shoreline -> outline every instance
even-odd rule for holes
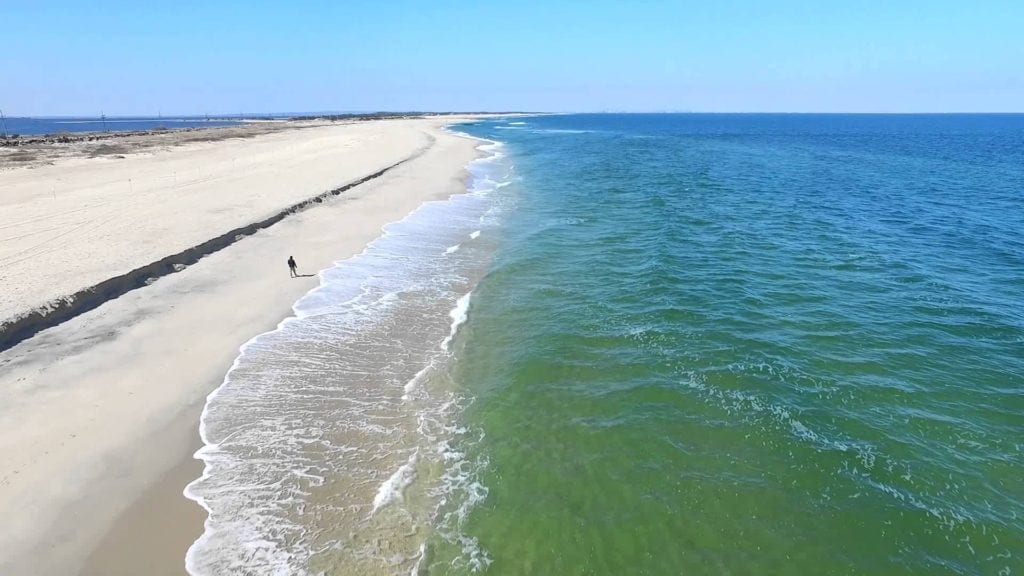
[[[181,270],[123,295],[0,352],[0,365],[7,367],[0,383],[12,392],[13,403],[0,413],[0,443],[17,451],[0,472],[0,508],[10,519],[0,537],[5,553],[0,562],[3,573],[62,574],[185,574],[183,541],[190,544],[203,530],[192,521],[206,513],[182,494],[183,482],[201,464],[192,457],[199,445],[198,416],[208,394],[217,387],[244,342],[290,316],[292,303],[317,285],[316,271],[358,252],[379,235],[383,225],[400,219],[424,202],[465,191],[465,167],[477,154],[477,140],[442,129],[460,118],[423,120],[421,128],[436,140],[423,154],[375,179],[241,239]],[[306,277],[294,281],[283,275],[277,252],[284,246],[295,254]],[[61,421],[46,417],[61,413]],[[177,557],[173,566],[161,564]]]
[[[487,200],[501,186],[487,169],[503,157],[497,142],[473,137],[479,154],[464,169],[467,181],[447,197],[426,201],[401,219],[391,223],[363,251],[320,273],[321,283],[293,304],[293,312],[273,329],[255,336],[243,345],[220,386],[208,395],[198,426],[203,444],[194,457],[204,461],[203,474],[185,487],[185,495],[208,511],[204,532],[186,554],[186,567],[192,574],[222,574],[228,566],[247,566],[249,571],[290,571],[305,567],[318,546],[301,537],[282,548],[273,525],[303,523],[302,516],[314,515],[319,521],[307,527],[313,532],[365,535],[346,542],[358,548],[368,537],[388,549],[388,564],[423,558],[425,542],[410,543],[413,535],[431,530],[428,507],[421,507],[429,483],[432,453],[446,443],[420,427],[435,425],[451,405],[441,390],[430,391],[430,376],[451,359],[454,336],[465,319],[469,298],[489,259],[489,240],[479,240],[486,216],[496,207]],[[392,442],[367,432],[383,422],[401,437],[399,419],[413,415],[418,422],[413,435],[368,459],[365,451]],[[301,505],[300,517],[278,518],[270,509],[283,492],[303,501],[305,490],[319,491],[326,477],[331,488]],[[345,456],[313,464],[305,458],[318,456],[281,447],[295,439],[304,445],[310,434]],[[374,574],[383,568],[366,557],[326,560],[317,554],[316,566],[330,565],[340,573]],[[288,429],[301,406],[314,421],[325,411],[340,428],[324,423],[313,432],[303,427]],[[381,318],[385,327],[401,316],[407,333],[387,336],[353,318]],[[257,464],[246,457],[250,449],[275,452],[273,460]],[[286,357],[319,366],[315,369],[264,361],[268,356],[280,362],[283,350]],[[424,300],[437,307],[431,315],[402,317],[402,309],[422,311]],[[306,350],[301,333],[311,328],[320,344]],[[250,487],[261,496],[232,496],[239,483]],[[373,405],[372,414],[356,410],[339,414],[340,406]],[[450,258],[452,242],[466,246],[465,257]],[[263,412],[258,397],[279,397],[267,412]],[[286,370],[272,379],[254,375],[275,367]],[[453,290],[425,289],[423,283],[438,280]],[[356,339],[348,340],[347,320],[360,326]],[[401,261],[399,279],[389,274],[397,257]],[[321,394],[321,380],[330,382],[334,393]],[[408,524],[391,524],[396,508]],[[366,361],[382,371],[371,377]],[[417,252],[408,253],[409,239],[413,237]],[[283,422],[277,420],[279,412],[293,414]],[[377,364],[381,357],[404,359]],[[457,453],[443,450],[443,462]],[[333,351],[325,356],[318,346],[325,345]],[[310,397],[319,397],[314,406],[304,402]],[[358,429],[359,442],[347,435]],[[369,335],[372,352],[363,347]],[[455,275],[460,278],[455,285],[447,285]],[[276,486],[269,494],[260,486]],[[240,509],[237,497],[248,501]],[[336,404],[339,390],[345,399]],[[249,551],[237,556],[239,547]]]

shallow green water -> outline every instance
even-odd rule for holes
[[[452,375],[471,402],[460,418],[475,440],[463,442],[474,484],[451,503],[427,564],[431,573],[566,574],[1021,574],[1024,560],[1024,116],[637,116],[597,115],[486,122],[466,131],[505,142],[519,179],[507,192],[515,198],[492,269],[474,292]]]

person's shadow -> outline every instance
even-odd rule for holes
[[[298,278],[302,278],[311,277],[315,276],[315,274],[298,274],[293,277]]]

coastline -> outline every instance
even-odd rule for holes
[[[315,200],[321,195],[361,180],[415,156],[431,144],[432,136],[423,130],[438,123],[423,119],[290,128],[265,132],[215,128],[196,141],[193,133],[172,134],[180,139],[139,142],[131,136],[119,145],[125,154],[84,158],[73,144],[62,149],[63,156],[53,164],[0,171],[0,184],[5,190],[0,225],[5,241],[0,247],[0,280],[9,287],[0,298],[0,325],[7,326],[35,310],[45,314],[109,280],[135,271],[144,276],[147,269],[171,255],[187,254],[225,234],[244,235],[252,232],[251,226]]]
[[[413,570],[430,556],[429,533],[462,540],[442,508],[465,487],[471,476],[452,443],[465,432],[452,422],[465,399],[451,385],[448,371],[456,357],[455,335],[466,320],[470,296],[487,267],[495,245],[489,233],[496,228],[503,203],[495,192],[508,182],[511,166],[503,162],[500,142],[485,141],[475,148],[483,153],[466,166],[467,181],[455,195],[424,203],[400,220],[390,224],[363,251],[320,273],[321,284],[293,304],[293,315],[245,343],[220,386],[207,397],[199,427],[204,446],[194,455],[205,462],[202,476],[187,485],[184,493],[208,511],[204,533],[188,550],[185,567],[191,574],[270,573],[393,574]]]
[[[13,401],[0,413],[0,442],[12,455],[0,477],[0,508],[8,519],[0,536],[5,554],[0,559],[1,572],[15,574],[184,574],[184,547],[202,532],[203,510],[182,495],[184,484],[198,477],[201,464],[191,456],[199,446],[198,418],[207,394],[218,386],[242,343],[290,316],[292,303],[317,285],[315,272],[356,253],[379,235],[383,225],[401,218],[425,202],[465,190],[464,168],[477,154],[477,141],[440,129],[461,119],[438,118],[410,121],[433,141],[419,156],[379,177],[218,250],[188,267],[107,302],[0,353],[4,373],[0,380]],[[284,276],[281,251],[294,252],[306,277],[294,280]],[[323,189],[301,189],[303,196],[312,196]],[[362,173],[375,171],[364,163]]]

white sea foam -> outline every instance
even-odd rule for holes
[[[480,230],[476,230],[469,235],[470,238],[475,240],[476,239],[480,236],[481,232]]]
[[[452,429],[452,441],[443,441],[439,443],[438,450],[446,464],[445,471],[442,477],[442,492],[452,504],[444,508],[440,515],[438,529],[440,535],[460,549],[462,555],[453,561],[454,566],[464,566],[474,572],[485,570],[493,561],[477,539],[464,533],[463,528],[472,510],[488,498],[489,490],[480,480],[480,475],[489,463],[481,456],[476,460],[468,460],[464,452],[453,447],[453,441],[457,441],[462,445],[478,444],[484,437],[482,432],[475,438],[467,437],[467,429]]]
[[[295,303],[293,317],[244,344],[220,387],[208,396],[199,427],[204,444],[195,457],[204,461],[203,476],[186,487],[185,494],[208,511],[205,530],[187,552],[186,569],[194,576],[241,573],[305,574],[311,558],[346,544],[361,522],[390,523],[413,522],[415,515],[374,514],[403,500],[405,491],[417,482],[418,458],[446,460],[429,446],[455,431],[442,424],[456,405],[431,393],[427,378],[438,366],[437,341],[446,351],[467,315],[472,281],[465,271],[474,251],[461,258],[436,258],[478,228],[483,214],[495,214],[496,199],[492,194],[511,172],[500,160],[501,144],[489,142],[479,147],[490,155],[470,163],[471,181],[466,194],[424,204],[403,220],[384,227],[383,234],[357,255],[319,273],[320,285]],[[372,500],[359,490],[342,491],[326,498],[324,490],[339,490],[338,486],[367,486],[387,472],[379,468],[397,453],[413,455],[381,484]],[[417,412],[436,421],[429,436],[423,430],[395,425]],[[308,526],[309,518],[332,518],[332,526]],[[420,527],[397,524],[387,530],[418,533]],[[436,311],[439,306],[451,306],[448,324]],[[367,548],[360,555],[371,560],[381,551]],[[411,563],[416,557],[410,549],[404,560]]]
[[[373,508],[371,513],[376,513],[378,510],[395,502],[402,501],[404,497],[404,491],[414,480],[416,473],[415,469],[419,452],[413,452],[407,461],[394,472],[378,489],[373,501]]]
[[[452,321],[449,335],[444,340],[440,346],[448,351],[460,326],[467,320],[469,305],[472,293],[471,291],[458,299],[454,308],[448,313]]]
[[[421,572],[421,566],[426,557],[427,553],[426,543],[420,544],[420,547],[416,559],[415,563],[410,571],[410,576],[420,576]]]
[[[433,358],[428,364],[414,375],[404,386],[402,399],[406,401],[412,398],[411,397],[412,393],[416,391],[423,381],[428,373],[434,368]]]
[[[461,244],[454,244],[456,245],[449,246],[445,251],[446,254],[451,254],[459,250],[461,246]]]

